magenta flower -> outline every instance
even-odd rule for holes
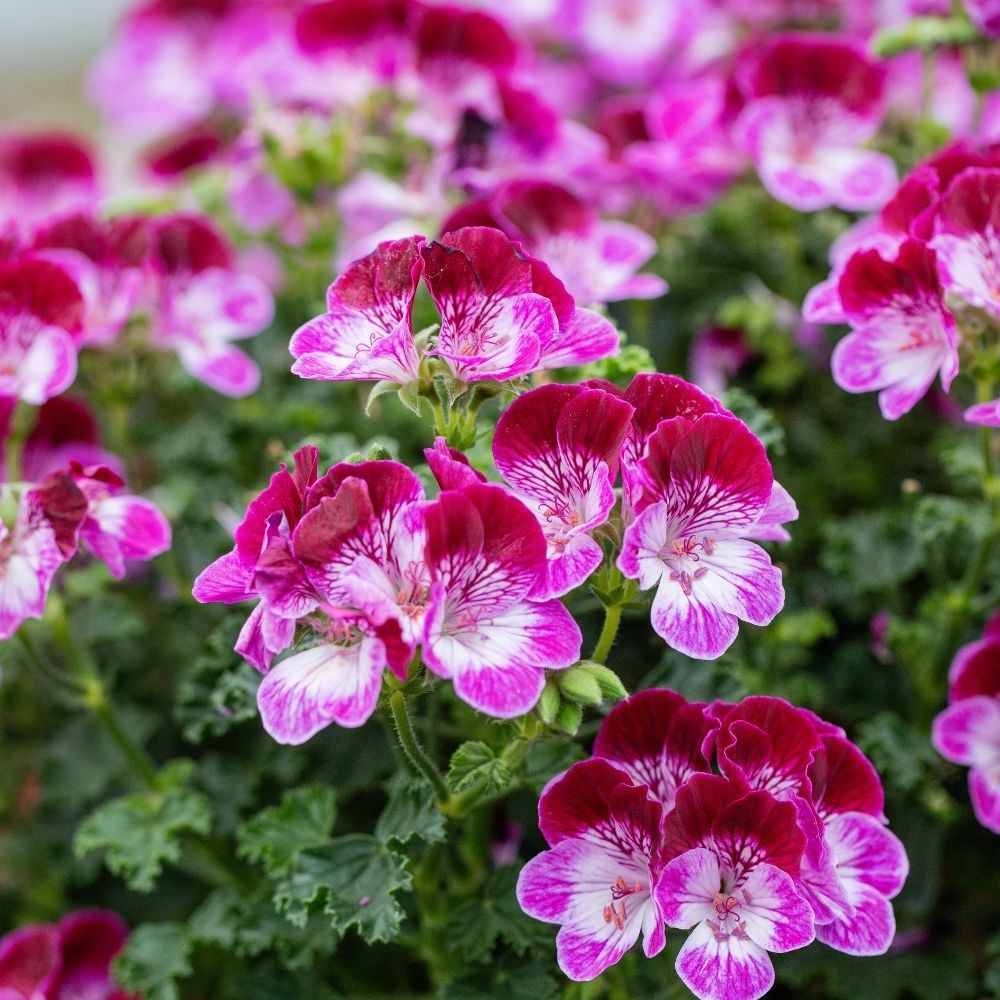
[[[157,275],[158,299],[150,334],[154,346],[175,349],[185,370],[214,389],[228,396],[239,397],[254,392],[259,383],[260,373],[255,363],[230,342],[256,335],[271,322],[274,307],[271,294],[259,279],[235,270],[232,252],[220,233],[204,217],[179,214],[159,218],[154,231],[154,267]]]
[[[884,67],[870,60],[860,45],[848,40],[827,35],[791,34],[776,37],[761,48],[751,49],[736,72],[736,82],[745,103],[734,126],[742,144],[756,164],[763,184],[774,197],[804,212],[835,205],[850,210],[878,209],[890,196],[896,185],[895,167],[889,156],[862,148],[877,132],[883,113]]]
[[[1000,319],[1000,166],[993,168],[969,168],[956,176],[943,195],[937,217],[936,234],[930,245],[936,250],[938,267],[945,290]]]
[[[556,939],[559,967],[572,980],[591,980],[619,960],[642,935],[645,955],[653,958],[665,945],[664,923],[653,894],[659,867],[656,857],[663,811],[644,785],[633,785],[627,774],[605,760],[593,759],[576,764],[544,790],[539,803],[539,826],[551,848],[526,863],[518,878],[517,897],[523,910],[537,919],[561,925]]]
[[[932,738],[936,750],[948,760],[970,767],[968,779],[970,796],[976,817],[982,825],[994,832],[1000,833],[1000,620],[995,614],[984,630],[983,638],[962,647],[955,655],[949,673],[949,706],[934,719]]]
[[[110,911],[93,909],[77,911],[66,916],[56,925],[42,924],[23,927],[0,938],[0,999],[5,1000],[117,1000],[137,1000],[115,984],[111,972],[112,961],[122,949],[128,937],[128,929],[118,915]]]
[[[649,438],[636,473],[643,486],[635,520],[626,530],[618,565],[627,578],[638,580],[643,591],[657,586],[652,608],[652,625],[670,646],[694,658],[711,659],[719,656],[735,641],[739,619],[763,626],[774,618],[785,602],[780,572],[761,548],[746,539],[770,502],[774,480],[763,446],[744,424],[734,417],[709,413],[692,421],[681,416],[662,421]]]
[[[840,299],[853,331],[836,346],[832,361],[834,379],[845,391],[856,392],[879,390],[879,405],[885,419],[894,420],[906,413],[923,397],[939,373],[943,389],[947,390],[959,369],[955,320],[945,307],[933,249],[918,240],[904,241],[893,263],[885,260],[873,249],[855,254],[844,269],[839,285]]]
[[[90,151],[78,138],[61,134],[11,134],[0,137],[0,228],[8,224],[27,233],[39,223],[70,212],[92,209],[99,197],[96,168]]]
[[[304,378],[332,380],[388,380],[405,384],[418,378],[418,361],[410,315],[423,264],[420,252],[423,239],[415,236],[380,244],[375,252],[351,265],[330,287],[327,294],[328,312],[300,327],[292,337],[290,349],[296,360],[291,370]]]
[[[433,583],[423,639],[423,659],[430,670],[453,681],[458,697],[493,717],[510,718],[532,709],[544,685],[544,670],[565,668],[578,661],[582,639],[579,628],[564,606],[556,600],[537,601],[530,598],[546,570],[546,542],[537,518],[521,502],[496,485],[476,484],[445,492],[426,508],[426,560]]]
[[[983,33],[994,38],[1000,38],[1000,2],[996,0],[963,0],[964,5],[970,17]]]
[[[545,261],[576,301],[598,303],[637,298],[655,298],[667,292],[666,281],[652,274],[636,274],[656,251],[655,239],[636,227],[622,222],[600,220],[590,206],[563,186],[550,181],[519,180],[503,185],[489,197],[472,202],[456,211],[443,225],[446,232],[464,225],[492,225],[523,244],[532,255]]]
[[[774,973],[768,952],[788,952],[808,945],[815,937],[814,916],[808,902],[796,885],[806,839],[796,825],[795,807],[762,791],[745,792],[725,778],[698,773],[678,790],[675,809],[665,818],[661,859],[664,866],[654,894],[667,925],[692,930],[676,959],[676,969],[683,982],[702,1000],[757,1000],[773,986]]]
[[[76,339],[80,334],[85,302],[67,270],[54,263],[34,256],[20,256],[6,261],[0,260],[0,397],[12,397],[37,405],[66,390],[75,378],[77,362]]]
[[[591,535],[607,520],[616,501],[614,488],[621,445],[629,430],[632,410],[626,402],[600,389],[550,384],[537,388],[515,400],[499,418],[492,450],[497,467],[518,498],[535,512],[546,538],[548,562],[545,577],[538,583],[536,597],[558,597],[584,582],[603,560],[603,548]]]

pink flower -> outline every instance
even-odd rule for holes
[[[633,475],[643,485],[635,520],[626,530],[618,565],[627,578],[637,579],[642,590],[658,587],[652,605],[652,625],[670,646],[692,657],[710,659],[720,656],[735,641],[739,619],[763,626],[774,618],[785,602],[780,572],[761,548],[746,539],[770,503],[774,480],[763,446],[742,422],[731,416],[710,413],[691,420],[680,416],[660,422],[646,444],[646,451]]]
[[[85,996],[89,1000],[130,1000],[131,996],[114,984],[111,972],[112,961],[122,949],[128,937],[127,927],[118,915],[110,911],[93,909],[77,911],[66,916],[56,925],[42,924],[23,927],[4,936],[0,941],[0,996],[5,1000],[76,1000]]]
[[[1000,621],[995,614],[984,630],[983,638],[958,649],[949,672],[949,706],[934,719],[932,738],[935,748],[946,759],[970,767],[968,780],[971,800],[976,817],[982,825],[994,832],[1000,833]]]
[[[894,420],[910,410],[924,396],[937,374],[946,392],[959,369],[955,320],[944,306],[942,285],[938,276],[934,250],[917,239],[903,242],[893,263],[885,260],[873,249],[854,254],[843,271],[839,286],[840,301],[853,331],[838,344],[831,360],[835,382],[849,392],[879,391],[879,404],[884,418]]]
[[[966,10],[973,21],[983,33],[994,38],[1000,38],[1000,2],[996,0],[963,0]]]
[[[5,224],[11,224],[27,233],[40,222],[71,212],[91,209],[99,198],[96,170],[90,150],[77,138],[61,134],[13,134],[0,137],[0,229]]]
[[[328,312],[300,327],[292,337],[290,349],[296,360],[291,370],[304,378],[331,380],[388,380],[405,384],[418,378],[418,360],[411,320],[412,307],[423,265],[421,254],[422,238],[415,236],[380,244],[375,252],[351,265],[330,287],[327,294]]]
[[[936,234],[929,244],[936,250],[938,267],[945,290],[1000,319],[1000,166],[993,168],[974,167],[964,170],[953,179],[942,197],[937,217]]]
[[[37,405],[66,390],[76,376],[76,339],[80,334],[85,302],[67,270],[54,263],[34,256],[26,255],[0,262],[0,396],[13,397]]]
[[[150,335],[154,346],[175,349],[185,370],[215,390],[235,398],[255,392],[261,376],[255,362],[229,342],[257,335],[272,321],[274,305],[271,294],[258,278],[235,271],[232,251],[220,233],[204,217],[179,214],[159,218],[154,231],[154,266],[157,277],[158,300]]]
[[[747,53],[736,71],[736,83],[745,103],[734,126],[742,144],[755,162],[763,184],[774,197],[804,212],[835,205],[850,210],[876,209],[889,198],[896,184],[895,166],[889,157],[862,147],[877,131],[883,112],[884,68],[868,58],[859,44],[827,35],[791,34],[778,37]]]
[[[653,894],[659,868],[656,857],[663,807],[651,797],[645,785],[633,785],[627,774],[603,759],[580,762],[547,787],[539,801],[539,825],[550,847],[524,865],[518,880],[517,897],[523,910],[537,919],[561,925],[556,939],[559,967],[572,980],[591,980],[619,960],[643,934],[644,954],[654,958],[666,944],[663,920]]]
[[[806,946],[815,938],[814,916],[808,902],[796,885],[806,839],[796,825],[795,807],[762,791],[743,792],[736,784],[715,775],[697,774],[678,790],[675,809],[665,818],[661,859],[664,866],[654,894],[667,925],[684,929],[693,928],[676,959],[679,978],[702,1000],[754,1000],[766,994],[775,980],[768,952],[786,952]]]
[[[589,206],[566,188],[548,181],[519,180],[505,184],[490,196],[458,209],[444,225],[444,231],[471,224],[493,225],[523,244],[532,255],[545,261],[575,299],[587,303],[597,303],[636,298],[654,298],[666,293],[667,285],[659,276],[635,273],[656,251],[655,239],[636,227],[622,222],[600,221]]]
[[[603,561],[603,550],[591,534],[607,520],[616,501],[614,490],[620,447],[629,430],[632,408],[619,398],[600,389],[550,384],[533,390],[515,400],[499,418],[492,451],[496,465],[518,498],[534,511],[546,538],[548,559],[545,577],[537,584],[535,597],[559,597],[584,582]]]
[[[753,357],[745,331],[738,328],[711,326],[696,333],[690,349],[689,366],[693,381],[707,393],[718,396],[724,392],[732,376],[738,373]]]
[[[431,671],[452,680],[459,698],[493,717],[508,718],[528,712],[535,704],[545,683],[544,670],[566,668],[578,660],[582,638],[575,621],[558,600],[535,601],[530,597],[546,570],[546,541],[536,518],[523,504],[496,485],[475,484],[444,492],[425,512],[427,539],[425,555],[432,583],[423,639],[423,658]]]

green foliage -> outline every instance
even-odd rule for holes
[[[432,844],[445,840],[445,818],[438,807],[437,798],[433,788],[424,781],[413,779],[405,774],[397,774],[388,785],[389,801],[380,815],[374,829],[377,838],[387,844],[394,841],[402,845],[415,838]]]
[[[478,799],[487,799],[500,794],[512,784],[513,777],[507,764],[491,747],[481,741],[470,741],[461,745],[453,754],[447,774],[447,783],[450,791],[457,795],[463,795]]]
[[[79,826],[74,842],[74,850],[78,858],[97,850],[103,851],[106,866],[136,891],[149,892],[154,888],[164,862],[178,862],[182,853],[182,835],[186,833],[208,834],[212,821],[212,812],[207,797],[187,784],[193,770],[192,762],[179,760],[165,767],[158,775],[156,789],[124,796],[102,804]]]
[[[181,995],[177,982],[192,974],[191,955],[191,942],[184,926],[177,923],[150,923],[141,925],[133,931],[124,949],[115,962],[114,971],[116,979],[125,990],[141,993],[145,1000],[180,1000]]]

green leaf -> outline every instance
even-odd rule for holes
[[[394,894],[411,887],[411,878],[405,859],[371,836],[359,834],[339,838],[322,847],[299,852],[292,872],[278,884],[274,899],[276,905],[296,927],[304,927],[314,906],[319,906],[330,919],[330,926],[341,935],[354,925],[365,942],[387,941],[396,936],[405,913]]]
[[[179,1000],[180,996],[176,981],[192,974],[190,959],[191,942],[184,927],[176,923],[148,923],[140,926],[132,932],[123,950],[114,963],[115,981],[128,992],[141,993],[145,1000]]]
[[[481,962],[491,960],[494,947],[498,940],[506,941],[515,952],[522,955],[532,947],[543,946],[550,942],[552,935],[550,928],[527,916],[516,901],[516,886],[520,866],[510,865],[495,871],[479,894],[455,908],[448,925],[448,947],[469,962]]]
[[[498,795],[508,788],[512,781],[512,776],[505,762],[486,744],[480,741],[468,741],[460,746],[452,756],[446,779],[449,789],[455,794],[467,795],[484,799]]]
[[[175,761],[161,771],[158,778],[159,791],[131,794],[104,803],[78,827],[74,841],[74,852],[79,858],[95,850],[104,850],[106,867],[135,891],[147,892],[152,890],[162,870],[163,862],[176,862],[181,856],[180,835],[186,832],[207,834],[213,821],[210,803],[204,794],[185,786],[193,770],[190,761]]]
[[[415,837],[430,843],[442,842],[445,838],[445,818],[438,807],[436,794],[428,783],[415,780],[403,773],[397,775],[389,785],[390,797],[375,826],[375,836],[384,843],[394,841],[403,844]]]
[[[553,977],[550,963],[541,961],[524,962],[507,960],[492,966],[487,970],[478,970],[463,974],[441,988],[438,995],[439,1000],[483,1000],[486,996],[492,1000],[555,1000],[560,994],[559,987]]]
[[[238,854],[249,861],[261,863],[271,877],[279,877],[286,874],[293,868],[296,855],[303,849],[321,846],[328,841],[336,816],[336,796],[334,790],[325,786],[303,786],[289,791],[283,795],[281,804],[266,808],[244,823],[237,831]]]

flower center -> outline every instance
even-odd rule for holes
[[[714,919],[708,919],[707,923],[713,932],[716,941],[722,942],[733,936],[741,940],[747,940],[748,936],[744,928],[742,920],[738,912],[744,903],[750,906],[751,900],[749,894],[744,890],[740,890],[738,896],[722,891],[716,893],[712,900],[715,913]]]
[[[623,876],[618,875],[610,888],[612,902],[603,909],[603,918],[605,923],[613,923],[618,931],[624,929],[627,914],[624,899],[628,896],[642,891],[642,885],[637,881],[630,884],[626,882]]]
[[[670,579],[678,584],[686,596],[691,597],[693,592],[693,582],[703,578],[709,572],[707,567],[697,565],[701,559],[701,555],[710,556],[715,552],[716,541],[713,537],[692,535],[673,539],[658,554],[670,569]]]

